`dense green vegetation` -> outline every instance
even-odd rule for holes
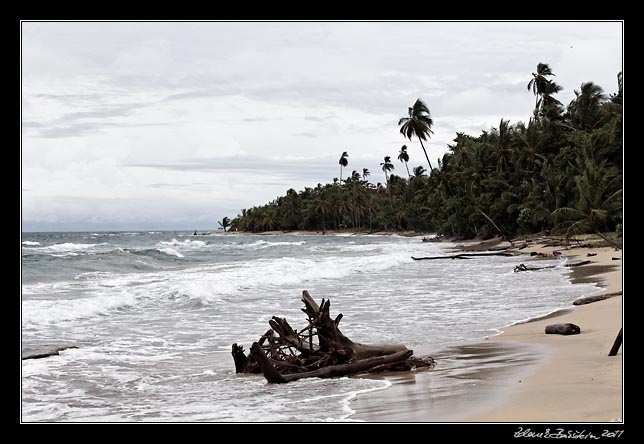
[[[355,230],[402,230],[435,231],[448,235],[488,237],[497,231],[491,220],[507,235],[534,233],[547,229],[569,234],[622,230],[622,74],[618,75],[618,93],[607,96],[599,85],[584,82],[567,108],[554,96],[563,89],[553,81],[554,74],[548,65],[540,63],[527,86],[536,98],[535,110],[527,123],[501,119],[498,126],[475,137],[459,133],[434,169],[422,143],[430,137],[433,122],[426,104],[419,98],[398,123],[400,132],[408,139],[416,138],[420,141],[430,170],[418,165],[409,173],[407,147],[403,145],[397,158],[407,168],[407,178],[391,173],[395,166],[388,155],[381,164],[385,183],[374,185],[367,180],[370,174],[368,170],[354,171],[343,180],[298,191],[290,188],[286,194],[265,205],[243,210],[231,223],[231,228],[245,231],[350,229]],[[345,151],[340,159],[341,170],[348,165],[348,155]]]

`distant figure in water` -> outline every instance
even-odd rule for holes
[[[195,235],[197,235],[197,230],[195,230],[193,235],[197,236]]]

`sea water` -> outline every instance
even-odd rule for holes
[[[194,235],[182,232],[24,233],[22,239],[21,351],[23,355],[57,347],[76,346],[50,358],[22,360],[21,415],[23,421],[165,422],[210,421],[346,421],[352,412],[349,401],[358,394],[388,388],[390,381],[364,378],[306,379],[283,385],[268,385],[262,375],[236,375],[230,351],[234,341],[247,349],[267,330],[271,316],[285,317],[296,330],[306,325],[300,294],[306,288],[316,300],[331,299],[331,315],[344,314],[340,327],[346,336],[363,343],[395,342],[431,350],[461,341],[496,334],[503,326],[569,306],[572,300],[592,290],[592,285],[571,285],[564,267],[526,273],[512,272],[527,257],[484,257],[461,260],[414,261],[410,257],[444,255],[455,244],[423,242],[417,237],[362,235]]]

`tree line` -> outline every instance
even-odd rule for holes
[[[354,170],[343,179],[343,171],[349,164],[349,154],[345,150],[340,157],[340,179],[298,191],[291,189],[267,204],[242,210],[230,223],[230,228],[242,231],[351,229],[356,230],[401,230],[434,231],[442,234],[465,237],[488,237],[500,230],[506,235],[526,234],[548,230],[558,231],[568,235],[590,232],[622,231],[622,155],[623,151],[622,122],[623,80],[621,72],[617,77],[618,92],[607,96],[600,86],[592,82],[583,83],[566,107],[555,97],[563,88],[553,80],[554,74],[548,64],[539,63],[526,88],[535,95],[535,108],[527,123],[501,119],[497,127],[473,137],[459,132],[434,169],[423,143],[431,138],[433,121],[428,106],[419,98],[398,122],[400,133],[408,140],[419,139],[429,170],[421,165],[409,168],[410,157],[406,145],[402,145],[397,156],[406,173],[394,174],[395,165],[387,155],[380,164],[386,181],[375,185],[367,179],[372,174],[368,169]]]

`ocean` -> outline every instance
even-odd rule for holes
[[[21,415],[23,422],[209,422],[351,421],[351,399],[358,395],[388,388],[392,383],[382,378],[347,377],[334,379],[306,379],[282,385],[268,385],[262,375],[236,375],[230,351],[234,341],[247,349],[267,330],[271,316],[285,317],[295,329],[306,325],[300,294],[306,288],[316,300],[331,299],[331,315],[344,314],[340,328],[350,339],[365,343],[393,342],[437,352],[460,342],[497,334],[502,327],[569,306],[574,299],[595,289],[591,284],[571,284],[567,276],[569,269],[561,266],[536,272],[514,273],[514,266],[531,259],[524,257],[484,257],[465,260],[412,261],[411,256],[445,255],[451,243],[423,243],[419,237],[364,235],[194,235],[190,232],[146,232],[22,233],[21,350],[24,355],[56,347],[75,346],[49,358],[22,360]]]

